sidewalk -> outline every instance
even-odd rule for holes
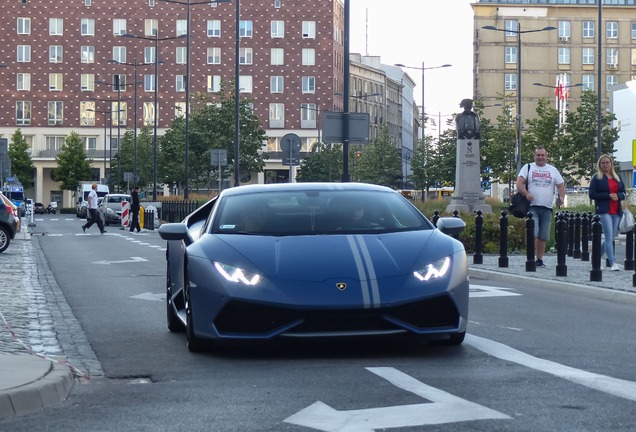
[[[526,272],[526,255],[513,255],[508,257],[508,267],[499,267],[499,257],[495,255],[484,255],[482,264],[473,264],[473,255],[468,256],[470,278],[488,280],[511,284],[513,286],[525,285],[579,292],[584,289],[591,295],[610,301],[617,301],[636,304],[636,289],[632,285],[635,271],[626,271],[614,272],[602,266],[602,281],[590,282],[591,261],[586,262],[570,257],[566,257],[567,277],[556,277],[557,254],[548,254],[543,258],[547,268],[540,268],[535,272]],[[33,413],[48,407],[58,405],[67,398],[74,384],[74,379],[70,367],[61,362],[45,359],[31,354],[0,354],[0,419],[20,415]],[[25,228],[15,241],[32,241]]]

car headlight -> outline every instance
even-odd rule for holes
[[[115,212],[110,208],[106,208],[106,212],[110,215],[115,215]]]
[[[451,260],[450,256],[436,261],[413,273],[416,278],[421,281],[427,281],[433,279],[444,277],[448,272],[450,268]]]
[[[259,283],[262,277],[258,274],[248,272],[240,268],[218,262],[213,262],[216,269],[227,281],[231,282],[240,283],[251,286]]]

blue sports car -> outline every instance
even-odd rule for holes
[[[422,339],[460,345],[464,339],[468,317],[469,284],[466,253],[462,243],[450,236],[461,232],[465,226],[460,218],[439,218],[436,227],[399,193],[385,187],[356,183],[294,183],[244,186],[228,189],[187,216],[182,223],[163,224],[158,232],[167,243],[167,320],[169,331],[186,331],[188,350],[202,351],[215,342],[234,340],[262,340],[278,338],[354,337],[412,335]]]

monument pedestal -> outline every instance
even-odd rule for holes
[[[461,213],[469,213],[480,210],[484,213],[492,213],[492,207],[485,203],[485,196],[481,189],[481,183],[479,139],[458,139],[456,150],[456,176],[454,192],[451,198],[451,202],[446,209],[447,212],[452,212],[456,210]]]

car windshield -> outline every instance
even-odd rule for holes
[[[111,203],[120,203],[124,201],[130,202],[131,201],[130,196],[125,195],[127,196],[109,196],[108,198],[108,202]]]
[[[376,233],[433,229],[433,225],[413,206],[405,199],[397,193],[392,192],[349,190],[313,190],[307,191],[263,192],[256,194],[231,195],[223,198],[219,204],[211,230],[215,234],[248,234],[281,236],[292,235],[366,233]]]

